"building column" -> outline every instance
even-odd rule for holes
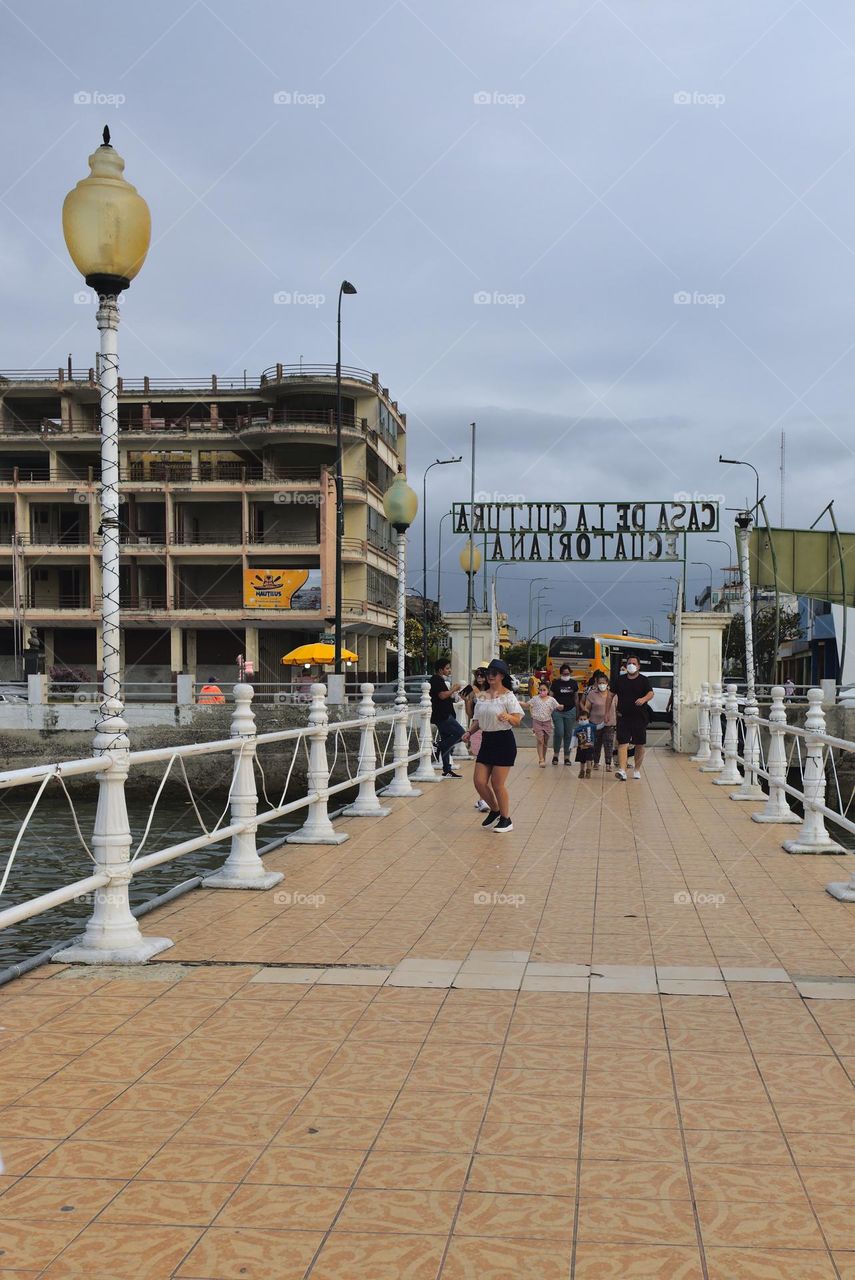
[[[698,749],[696,704],[702,683],[714,684],[722,682],[722,634],[731,621],[731,615],[708,612],[690,612],[682,614],[679,620],[679,644],[675,653],[673,746],[678,753],[694,755]]]
[[[183,655],[182,636],[181,627],[173,625],[170,629],[170,665],[171,673],[173,677],[182,672],[183,668]]]
[[[244,656],[246,661],[253,663],[253,668],[256,674],[255,679],[258,679],[259,667],[259,628],[247,625],[245,628],[245,647]]]
[[[50,668],[56,665],[55,652],[55,629],[52,627],[39,631],[43,639],[44,650],[45,672],[49,674]]]
[[[197,653],[196,632],[196,628],[188,628],[186,632],[186,665],[188,673],[195,674],[197,665]]]

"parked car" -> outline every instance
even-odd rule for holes
[[[22,693],[17,690],[9,689],[0,689],[0,704],[26,704],[27,698]]]
[[[652,720],[670,724],[673,717],[668,708],[673,692],[673,672],[644,672],[645,676],[653,689],[654,695],[652,700],[649,704]]]
[[[420,703],[422,692],[422,685],[425,681],[429,681],[430,677],[418,676],[407,676],[404,683],[405,692],[409,703]],[[376,703],[394,703],[398,689],[397,681],[389,681],[375,685],[373,698]]]

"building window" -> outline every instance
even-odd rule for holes
[[[367,567],[367,577],[368,603],[394,610],[397,594],[397,584],[396,579],[371,566]]]
[[[379,402],[378,427],[378,432],[396,449],[398,433],[398,424],[391,410],[381,401]]]
[[[383,514],[370,506],[368,507],[367,538],[369,543],[380,550],[389,551],[392,547],[393,543],[391,527]]]
[[[383,463],[376,452],[369,447],[366,452],[366,475],[367,481],[383,494],[390,486],[394,478],[394,474],[389,466]]]

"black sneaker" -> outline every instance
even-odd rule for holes
[[[501,815],[499,811],[493,811],[491,810],[481,824],[485,828],[492,827],[497,821],[501,819]]]
[[[443,772],[442,776],[445,778],[449,778],[460,779],[462,775],[452,770],[448,770]]]
[[[551,764],[554,766],[558,765],[559,761],[558,757],[557,756],[553,756]]]
[[[501,817],[493,829],[498,833],[502,833],[511,832],[513,829],[513,825],[510,817]]]

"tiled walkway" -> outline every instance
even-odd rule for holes
[[[851,859],[787,856],[779,842],[793,831],[760,826],[685,761],[653,751],[644,782],[627,784],[524,763],[513,774],[515,832],[504,838],[481,831],[468,782],[437,784],[381,821],[350,819],[351,840],[337,847],[293,846],[268,858],[287,878],[271,893],[196,892],[144,919],[145,932],[171,936],[177,945],[140,972],[44,968],[0,991],[0,1147],[6,1166],[0,1198],[0,1276],[84,1280],[497,1280],[742,1280],[855,1280],[855,998],[855,909],[823,894],[825,881],[847,877]]]

